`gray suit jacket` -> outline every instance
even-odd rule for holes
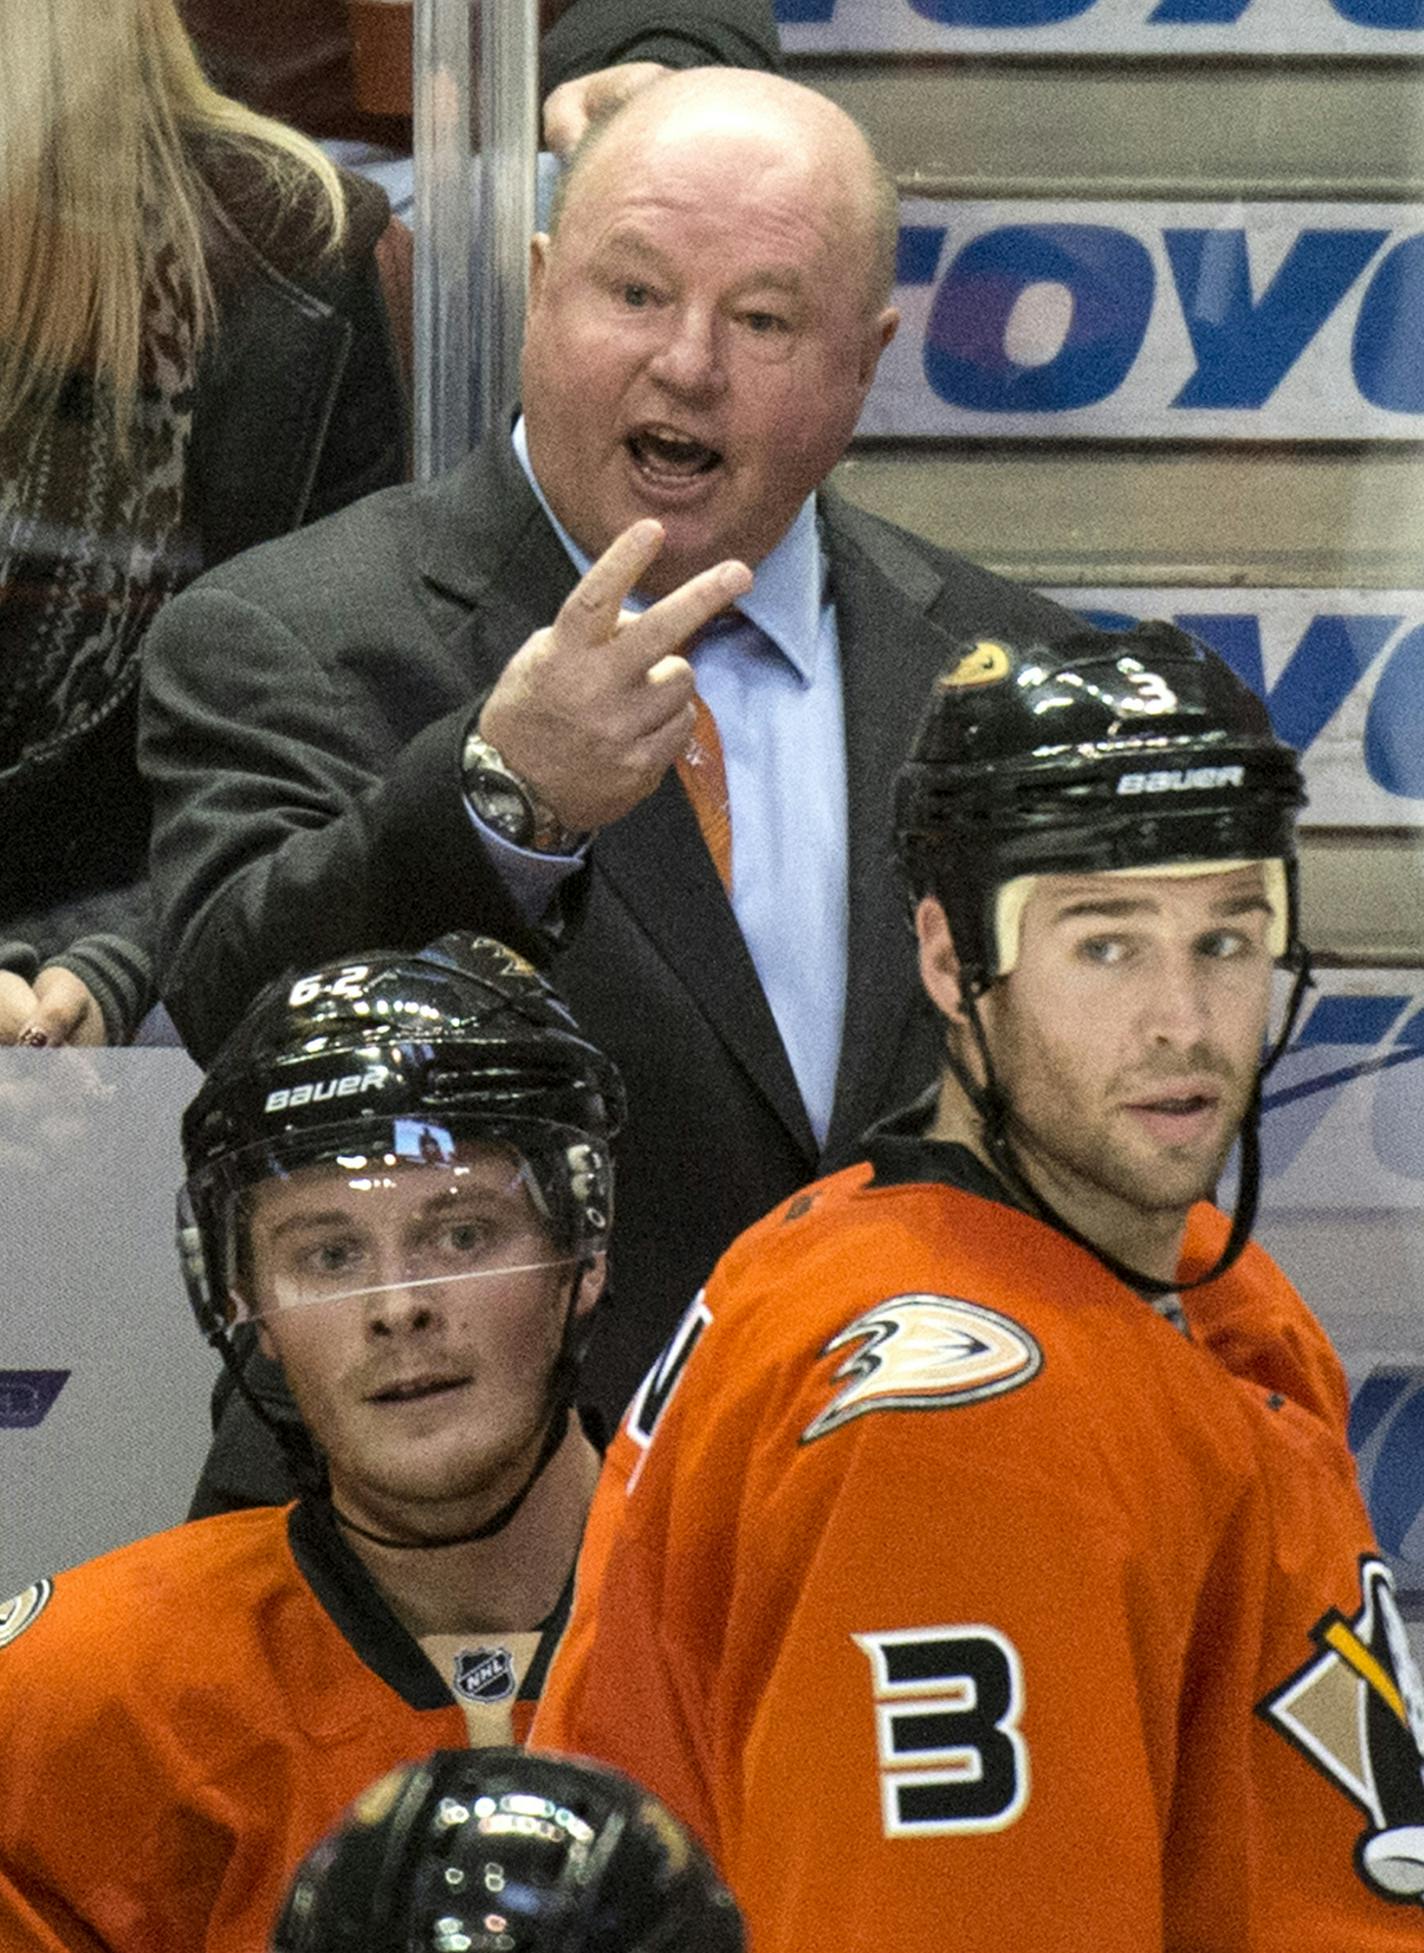
[[[952,637],[1061,635],[1074,621],[1054,605],[825,494],[823,508],[844,671],[849,807],[849,945],[842,1054],[829,1142],[819,1150],[754,967],[674,772],[633,812],[597,835],[556,942],[527,927],[483,852],[460,795],[459,757],[465,730],[502,665],[573,587],[575,572],[502,441],[431,488],[387,490],[292,539],[267,545],[205,578],[168,607],[149,637],[140,750],[157,803],[153,861],[167,1004],[196,1057],[206,1059],[264,979],[362,947],[421,945],[452,926],[486,929],[548,965],[586,1031],[618,1059],[629,1091],[629,1124],[619,1148],[612,1296],[595,1334],[589,1374],[594,1401],[616,1414],[716,1257],[738,1231],[825,1167],[855,1158],[864,1126],[936,1076],[940,1031],[917,981],[902,895],[891,862],[889,789]]]

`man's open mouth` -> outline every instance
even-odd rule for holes
[[[660,424],[646,424],[629,433],[625,444],[640,472],[654,481],[672,481],[690,479],[709,473],[720,465],[723,457],[720,452],[669,426]]]
[[[377,1403],[403,1403],[424,1400],[463,1388],[469,1379],[462,1376],[432,1376],[406,1379],[392,1383],[371,1394],[369,1401]]]

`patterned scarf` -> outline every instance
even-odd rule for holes
[[[145,296],[140,387],[126,452],[116,437],[107,386],[80,372],[71,376],[53,405],[0,429],[0,771],[42,763],[121,704],[137,679],[137,646],[161,604],[200,569],[192,539],[183,532],[183,484],[194,404],[195,334],[191,305],[176,279],[176,254],[166,246],[158,254]]]

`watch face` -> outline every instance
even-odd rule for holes
[[[532,814],[526,799],[516,786],[505,777],[490,772],[476,772],[468,783],[467,793],[477,815],[504,838],[517,845],[525,845],[532,829]]]

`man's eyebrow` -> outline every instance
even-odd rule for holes
[[[661,249],[636,230],[623,228],[610,231],[599,243],[594,255],[607,259],[621,258],[640,262],[659,270],[667,269],[670,262]],[[793,265],[771,264],[753,271],[734,287],[734,296],[763,290],[784,292],[789,295],[800,295],[806,290],[806,280],[802,271]]]
[[[733,290],[738,294],[754,291],[768,290],[784,292],[790,295],[798,295],[806,289],[806,280],[804,274],[793,266],[768,265],[755,271],[739,282]]]
[[[1136,914],[1152,912],[1156,905],[1146,897],[1085,896],[1068,902],[1055,911],[1052,919],[1055,924],[1067,921],[1091,917],[1110,919],[1120,919]]]
[[[594,255],[600,258],[609,258],[617,256],[639,260],[658,267],[666,267],[668,260],[665,254],[639,231],[626,227],[613,229],[603,237],[595,248]]]
[[[330,1209],[306,1210],[287,1216],[266,1228],[268,1241],[276,1241],[305,1230],[314,1230],[339,1226],[350,1227],[356,1225],[356,1218],[344,1209],[331,1207]]]
[[[1257,892],[1252,894],[1225,898],[1213,906],[1216,913],[1223,916],[1231,916],[1257,912],[1272,916],[1275,912],[1274,905],[1263,893]]]
[[[516,1182],[503,1187],[490,1187],[482,1185],[455,1185],[433,1193],[417,1205],[406,1218],[421,1219],[446,1215],[453,1211],[476,1208],[497,1210],[513,1205]],[[317,1230],[333,1227],[359,1228],[371,1217],[365,1212],[355,1212],[343,1206],[306,1210],[286,1216],[268,1229],[268,1238],[274,1241],[304,1230]]]
[[[1085,918],[1122,919],[1155,911],[1158,904],[1150,897],[1133,897],[1086,896],[1067,902],[1055,911],[1052,919],[1055,924]],[[1275,914],[1273,905],[1263,893],[1255,892],[1236,896],[1224,896],[1212,904],[1213,916],[1229,917],[1253,913]]]

